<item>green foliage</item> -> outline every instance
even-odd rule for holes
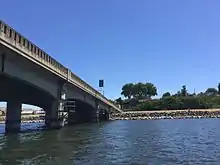
[[[168,92],[167,92],[163,94],[162,98],[169,97],[172,95]]]
[[[128,83],[130,84],[125,84],[122,88],[122,89],[121,95],[125,95],[123,96],[129,99],[131,99],[132,96],[134,92],[133,93],[134,85],[133,83]]]
[[[124,97],[129,99],[130,100],[131,98],[140,99],[151,98],[153,96],[157,95],[157,88],[151,83],[142,83],[140,82],[135,84],[131,83],[125,84],[122,88],[121,96],[122,94]]]
[[[162,98],[161,101],[162,101],[161,108],[159,109],[164,109],[169,110],[182,108],[182,103],[179,97],[171,96],[170,97]]]
[[[210,96],[215,96],[219,93],[218,92],[215,88],[209,88],[205,91],[205,95]]]
[[[181,96],[187,96],[187,92],[186,85],[183,85],[180,93]]]
[[[162,103],[160,99],[157,99],[149,101],[139,104],[136,109],[137,110],[160,110],[161,108],[161,103]]]
[[[124,100],[117,101],[115,102],[120,102],[126,108],[124,109],[145,110],[168,110],[189,109],[199,109],[216,108],[220,108],[220,82],[218,85],[218,91],[214,88],[208,88],[205,92],[201,92],[196,95],[195,93],[191,94],[187,93],[186,85],[183,85],[181,89],[176,94],[172,95],[168,92],[164,93],[160,99],[151,99],[151,97],[157,95],[157,88],[151,83],[142,83],[140,82],[135,84],[129,83],[131,84],[125,84],[122,89],[122,94],[129,99],[122,101]]]
[[[150,83],[146,83],[145,85],[144,83],[145,90],[146,88],[146,93],[145,97],[150,98],[153,96],[156,96],[157,94],[157,88],[153,85],[155,84]]]
[[[171,97],[167,97],[159,99],[151,100],[146,102],[139,105],[138,104],[137,110],[169,110],[188,109],[201,109],[212,108],[214,104],[212,103],[216,102],[214,103],[218,102],[220,106],[220,101],[219,97],[217,100],[216,97],[213,101],[211,98],[207,98],[193,97],[192,96],[186,97],[181,97],[169,96]]]
[[[220,83],[218,83],[218,94],[220,94]]]
[[[116,103],[120,105],[122,105],[123,101],[120,96],[119,98],[115,100]]]

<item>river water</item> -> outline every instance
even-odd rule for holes
[[[18,134],[6,135],[0,135],[0,164],[5,165],[5,164],[12,165],[18,164],[31,165],[70,165],[74,164],[79,165],[169,165],[182,164],[191,165],[199,164],[204,165],[208,164],[213,165],[220,165],[220,119],[188,119],[184,120],[176,119],[174,120],[157,120],[113,121],[102,123],[85,124],[68,127],[58,130],[26,132]],[[24,128],[36,127],[39,125],[33,124]],[[0,131],[3,131],[3,125],[0,125]]]

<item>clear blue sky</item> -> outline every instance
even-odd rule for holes
[[[185,84],[191,93],[195,87],[196,92],[202,91],[209,87],[216,87],[218,82],[220,82],[220,67],[219,63],[220,57],[220,1],[216,0],[186,0],[182,1],[172,0],[141,0],[137,1],[131,0],[85,0],[75,1],[71,0],[65,1],[44,0],[32,1],[25,0],[15,1],[8,1],[6,0],[1,2],[1,18],[3,20],[40,47],[94,87],[97,88],[99,79],[105,79],[105,92],[106,96],[114,99],[120,96],[121,88],[123,84],[131,82],[148,81],[156,85],[159,95],[167,91],[174,93],[178,90]]]

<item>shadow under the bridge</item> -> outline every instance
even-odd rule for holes
[[[92,122],[105,121],[109,120],[109,115],[107,110],[103,109],[98,110],[98,107],[96,108],[85,102],[80,100],[72,99],[70,99],[68,100],[75,101],[75,109],[73,111],[69,111],[68,114],[68,124],[77,124],[87,122]]]
[[[26,82],[2,73],[0,73],[0,101],[5,101],[10,103],[10,106],[13,111],[10,111],[10,116],[13,115],[18,116],[20,112],[21,108],[17,102],[21,103],[22,104],[28,104],[36,106],[43,108],[46,112],[50,111],[53,103],[56,99],[51,95],[47,92],[33,85]],[[79,100],[76,99],[76,105],[75,112],[69,112],[68,115],[68,122],[70,125],[73,124],[77,124],[86,122],[99,121],[108,120],[107,113],[108,112],[104,110],[100,111],[98,115],[97,114],[97,108],[96,108],[89,104],[83,101]],[[12,118],[17,120],[17,117],[12,117]]]
[[[87,103],[80,100],[74,99],[68,99],[70,102],[70,100],[75,102],[75,108],[71,110],[68,111],[68,124],[77,124],[87,122],[92,122],[96,117],[96,109],[94,107]]]
[[[41,108],[46,110],[52,107],[52,103],[54,102],[55,98],[45,91],[24,81],[18,79],[7,75],[2,73],[0,73],[0,101],[3,101],[7,103],[5,116],[6,116],[5,122],[6,130],[4,131],[8,132],[9,129],[11,133],[12,132],[20,132],[22,115],[22,104],[27,104],[36,106],[41,107]],[[41,120],[43,119],[42,117]]]
[[[3,101],[17,100],[24,104],[28,104],[36,106],[41,107],[44,109],[50,107],[55,98],[47,92],[41,89],[26,82],[13,77],[9,76],[5,74],[0,73],[0,100]]]

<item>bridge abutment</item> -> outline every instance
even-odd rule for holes
[[[7,103],[6,118],[5,127],[5,131],[6,133],[15,132],[19,132],[21,127],[21,110],[22,106],[21,102],[17,101],[8,101]]]

